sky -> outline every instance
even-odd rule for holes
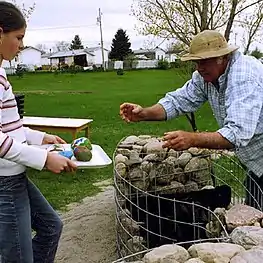
[[[131,16],[131,6],[134,0],[16,0],[17,4],[24,3],[26,7],[30,6],[35,2],[35,9],[29,20],[26,34],[24,42],[25,45],[35,46],[38,44],[44,44],[48,49],[53,47],[57,41],[64,41],[71,42],[77,33],[80,37],[84,46],[92,47],[97,46],[100,42],[100,30],[97,24],[97,19],[99,12],[99,8],[101,8],[102,16],[103,39],[105,48],[110,49],[111,43],[116,31],[120,28],[126,30],[131,42],[133,49],[138,49],[150,43],[160,42],[160,40],[155,40],[151,37],[140,36],[134,26],[138,23],[135,17]]]

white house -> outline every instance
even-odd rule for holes
[[[94,55],[94,57],[93,64],[97,66],[101,66],[103,63],[102,55],[102,51],[101,47],[97,46],[99,47],[95,47],[87,48],[85,49],[90,53]],[[108,56],[109,52],[108,50],[104,48],[103,51],[104,57],[104,61],[106,65],[107,65],[107,64],[109,60]]]
[[[11,62],[7,61],[3,61],[2,67],[7,68],[16,68],[18,64],[24,64],[33,67],[40,67],[41,65],[41,56],[42,52],[39,49],[29,46],[27,47],[26,47],[21,51],[19,53]]]
[[[53,54],[49,57],[50,61],[50,63],[52,66],[56,66],[60,64],[66,64],[70,66],[70,65],[74,63],[74,64],[86,67],[94,64],[94,55],[86,50],[87,49],[77,49],[79,50],[60,51]]]
[[[144,49],[134,50],[133,52],[135,56],[144,56],[152,60],[164,60],[166,56],[166,54],[164,50],[158,47],[154,49]]]
[[[168,52],[166,54],[166,59],[169,63],[177,61],[179,59],[180,59],[179,55],[174,53]]]
[[[50,56],[53,54],[46,53],[44,54],[42,54],[41,59],[41,63],[42,67],[44,65],[51,65]]]

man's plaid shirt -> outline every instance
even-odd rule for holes
[[[259,176],[263,175],[263,77],[263,66],[259,61],[252,57],[244,55],[237,51],[232,54],[227,68],[224,74],[219,78],[217,88],[211,83],[205,83],[202,77],[197,71],[193,73],[192,79],[187,82],[183,87],[174,91],[168,93],[158,102],[164,107],[168,120],[183,114],[196,111],[204,102],[209,101],[215,117],[218,123],[220,128],[218,132],[235,146],[236,153],[242,163],[250,170]]]

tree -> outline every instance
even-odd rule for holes
[[[249,53],[249,49],[254,40],[258,39],[259,40],[261,38],[262,32],[263,10],[263,3],[261,3],[256,5],[256,13],[250,13],[249,11],[243,19],[243,23],[242,21],[241,25],[244,30],[243,42],[244,48],[244,54],[245,54]],[[253,11],[255,10],[251,10],[251,12]]]
[[[65,41],[58,41],[56,44],[55,49],[54,47],[55,51],[55,52],[62,51],[68,51],[70,48],[70,43],[69,43]]]
[[[131,45],[129,38],[126,33],[127,32],[122,29],[119,29],[116,33],[114,38],[112,41],[111,50],[109,56],[110,59],[118,60],[123,61],[126,57],[132,53],[132,50],[130,49]]]
[[[238,26],[245,11],[249,9],[252,10],[251,14],[255,14],[259,4],[263,3],[263,0],[252,0],[250,1],[244,0],[168,0],[134,0],[134,3],[132,7],[132,13],[142,23],[138,30],[145,35],[153,34],[154,35],[165,38],[173,38],[188,46],[193,36],[206,29],[213,29],[223,32],[228,42],[233,27]]]
[[[73,39],[71,44],[70,46],[70,50],[74,50],[81,49],[85,48],[83,46],[80,38],[79,35],[75,35],[74,39]]]
[[[21,5],[18,5],[16,0],[11,0],[11,2],[19,8],[27,20],[29,20],[29,18],[32,14],[35,9],[36,4],[34,3],[30,6],[28,7],[27,8],[23,2]]]
[[[262,57],[263,57],[263,53],[256,47],[251,53],[250,55],[253,56],[258,59]]]
[[[48,50],[47,46],[44,44],[37,44],[36,47],[38,49],[43,53],[46,53]]]

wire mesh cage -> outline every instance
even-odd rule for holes
[[[257,209],[262,210],[262,191],[253,178],[249,178],[255,183],[251,184],[255,189],[251,189],[245,182],[246,177],[250,177],[232,152],[222,151],[213,151],[205,149],[192,148],[186,151],[179,152],[171,149],[163,149],[162,144],[162,139],[155,136],[143,135],[139,136],[128,136],[120,141],[114,153],[114,177],[116,212],[116,229],[118,258],[138,259],[142,256],[144,251],[166,244],[179,243],[187,248],[193,242],[201,242],[206,240],[215,241],[229,241],[229,232],[225,223],[225,213],[233,204],[244,204],[246,195],[250,198]]]

